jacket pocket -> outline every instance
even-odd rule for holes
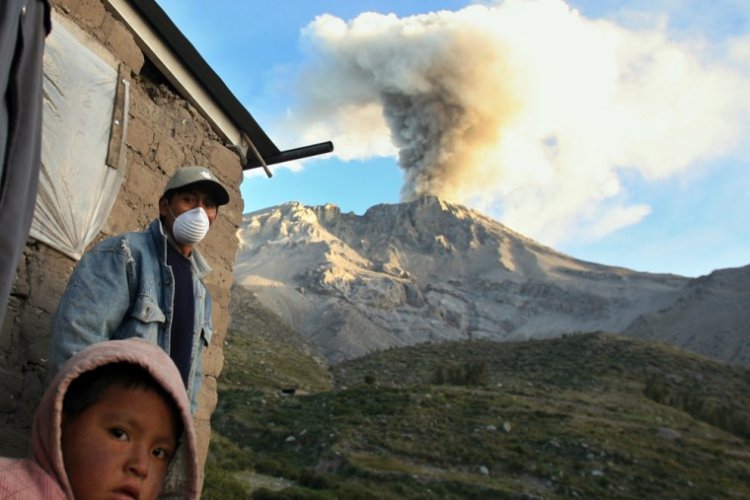
[[[165,315],[156,302],[154,302],[149,296],[138,296],[132,310],[131,316],[143,323],[152,323],[157,322],[163,324],[166,320]]]

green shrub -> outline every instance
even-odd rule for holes
[[[645,396],[654,401],[686,412],[694,418],[698,419],[745,439],[750,439],[750,415],[747,410],[728,403],[720,403],[716,401],[712,401],[705,396],[672,384],[662,376],[652,376],[646,380],[643,392]]]
[[[206,465],[205,474],[204,486],[201,498],[205,500],[243,500],[248,498],[249,491],[247,487],[228,472],[210,463]]]
[[[383,498],[374,494],[365,486],[355,483],[349,483],[342,486],[336,491],[337,495],[337,498],[351,500],[377,500]]]
[[[233,442],[217,432],[213,432],[209,449],[208,462],[223,470],[229,471],[252,470],[253,466],[253,461],[250,453],[241,449]]]
[[[476,362],[467,362],[462,365],[452,365],[445,367],[438,367],[433,378],[433,382],[437,385],[445,385],[474,386],[485,385],[488,381],[488,371],[486,361],[478,361]]]
[[[276,477],[283,477],[288,479],[295,480],[299,477],[299,472],[297,468],[285,462],[282,462],[271,458],[267,458],[257,462],[255,466],[255,471],[259,473]]]
[[[297,480],[300,485],[306,487],[319,490],[330,489],[335,488],[335,481],[329,476],[318,474],[312,471],[305,469],[300,472]]]
[[[331,497],[322,494],[318,492],[296,488],[287,488],[279,491],[275,491],[265,488],[261,488],[254,491],[250,497],[254,500],[324,500]]]

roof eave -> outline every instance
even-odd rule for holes
[[[240,155],[243,171],[263,166],[270,176],[270,171],[265,166],[327,153],[334,149],[331,141],[292,149],[281,152],[248,111],[239,101],[167,15],[153,0],[106,0],[113,12],[130,27],[137,42],[145,54],[164,74],[181,94],[193,104],[209,120],[216,131]]]

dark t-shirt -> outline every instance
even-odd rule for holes
[[[193,290],[191,261],[183,255],[170,244],[168,244],[167,261],[173,272],[175,283],[175,291],[172,322],[170,334],[170,355],[180,372],[186,387],[188,382],[193,341],[195,307]]]

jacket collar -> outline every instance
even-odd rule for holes
[[[157,245],[160,256],[163,262],[166,262],[167,245],[169,245],[168,237],[160,220],[157,217],[150,225],[148,230]],[[210,272],[211,268],[195,246],[189,258],[191,262],[193,270],[198,278],[202,278]]]

